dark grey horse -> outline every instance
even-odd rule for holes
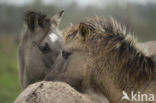
[[[25,16],[25,21],[27,26],[26,30],[22,36],[20,43],[19,50],[19,76],[22,89],[26,88],[28,85],[38,81],[41,81],[45,76],[48,72],[50,72],[53,67],[54,63],[55,65],[55,60],[59,54],[62,48],[63,44],[63,39],[59,32],[58,27],[62,18],[64,11],[62,11],[58,14],[50,18],[47,18],[46,15],[44,15],[40,13],[31,11],[32,12],[28,12]]]

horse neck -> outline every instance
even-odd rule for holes
[[[98,64],[91,63],[91,66],[89,66],[93,69],[91,70],[94,71],[91,75],[91,79],[90,82],[94,89],[97,90],[103,94],[103,96],[106,96],[110,102],[114,103],[114,101],[118,101],[121,98],[122,94],[121,95],[122,91],[119,87],[118,84],[115,83],[114,73],[111,73],[113,72],[108,70],[111,70],[108,68],[112,68],[112,65],[107,65],[110,64],[111,61],[106,58],[102,56],[99,56],[93,55],[97,57],[95,58],[94,58],[92,62],[95,62]],[[93,67],[92,64],[95,65]],[[108,71],[104,71],[107,69]],[[102,66],[106,65],[105,66],[105,67]]]
[[[98,90],[101,91],[104,96],[106,96],[111,103],[125,103],[127,102],[122,102],[121,99],[123,95],[123,91],[127,91],[126,92],[129,96],[131,92],[132,91],[136,92],[134,91],[140,90],[140,91],[145,87],[140,87],[139,90],[137,86],[136,88],[132,83],[128,81],[124,83],[120,83],[118,79],[119,75],[120,75],[119,73],[121,69],[118,63],[114,58],[115,53],[114,55],[112,54],[100,55],[100,53],[96,54],[98,55],[94,54],[93,60],[92,62],[96,62],[97,64],[92,67],[93,71],[94,71],[92,75],[93,75],[93,80],[89,82],[92,82],[90,83],[97,85],[93,87],[96,89],[100,89]],[[123,87],[121,87],[121,84],[123,84]],[[100,79],[100,78],[104,78],[105,79]],[[95,63],[91,63],[93,64]],[[120,68],[117,68],[118,67]],[[96,88],[97,87],[99,88]]]

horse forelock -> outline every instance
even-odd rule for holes
[[[35,27],[35,26],[37,22],[39,26],[43,28],[43,27],[47,26],[51,26],[48,24],[50,24],[50,20],[49,17],[48,19],[46,15],[40,12],[29,11],[25,13],[25,18],[24,18],[26,23],[27,23],[30,30],[33,31]]]

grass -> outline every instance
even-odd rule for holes
[[[13,103],[13,102],[17,96],[18,96],[20,92],[20,88],[19,84],[18,75],[17,58],[17,45],[12,37],[8,36],[0,36],[0,103]]]

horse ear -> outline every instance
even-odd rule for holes
[[[37,23],[37,16],[35,12],[31,11],[25,14],[25,21],[29,29],[29,30],[33,32]]]
[[[62,19],[64,14],[64,10],[61,11],[61,12],[52,17],[51,18],[51,22],[53,27],[58,27]]]
[[[79,34],[84,38],[89,34],[89,30],[88,25],[84,23],[80,23],[79,28]]]

